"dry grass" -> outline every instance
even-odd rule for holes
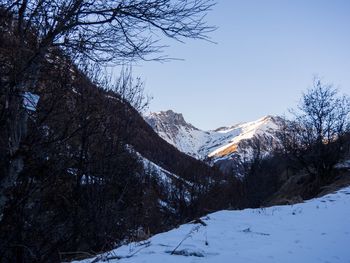
[[[235,152],[237,152],[238,148],[238,144],[234,144],[230,146],[225,148],[225,149],[215,154],[215,157],[221,157],[231,154]]]

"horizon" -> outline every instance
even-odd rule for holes
[[[168,56],[182,59],[163,63],[155,62],[144,62],[133,65],[133,74],[144,79],[146,92],[152,96],[148,112],[165,111],[169,109],[184,115],[187,121],[203,130],[209,130],[236,123],[252,121],[267,115],[285,115],[289,109],[296,106],[303,92],[311,87],[313,77],[317,75],[326,83],[332,83],[341,93],[350,94],[350,76],[347,72],[350,68],[350,32],[347,27],[350,23],[350,2],[346,1],[281,1],[271,0],[262,2],[254,0],[248,1],[223,1],[217,4],[207,16],[208,23],[219,28],[208,35],[215,44],[204,41],[188,40],[185,44],[169,40],[163,43],[170,46],[164,51]]]

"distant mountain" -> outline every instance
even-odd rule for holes
[[[149,113],[145,119],[150,125],[164,140],[173,145],[181,151],[196,158],[218,164],[224,171],[232,168],[232,161],[237,164],[239,162],[251,159],[254,140],[264,144],[262,148],[262,154],[267,154],[278,141],[275,135],[276,130],[278,130],[283,118],[272,116],[266,116],[255,121],[237,124],[229,127],[221,127],[215,130],[205,131],[201,130],[186,122],[182,114],[173,112],[172,110]],[[227,166],[227,161],[230,161],[231,165]]]

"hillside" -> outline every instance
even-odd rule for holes
[[[111,262],[155,262],[224,262],[250,263],[277,262],[340,262],[345,263],[350,261],[350,252],[348,248],[350,237],[348,218],[350,217],[350,188],[348,187],[334,193],[296,205],[278,206],[256,209],[247,209],[239,211],[222,211],[202,217],[201,223],[193,223],[184,225],[165,233],[159,234],[145,241],[126,245],[92,259],[80,261],[86,263],[106,261],[109,257]]]
[[[9,16],[0,16],[2,23],[0,27],[0,61],[7,61],[0,67],[1,75],[0,114],[0,262],[57,262],[74,258],[82,252],[105,251],[125,242],[141,239],[140,230],[149,235],[164,231],[211,211],[215,211],[230,206],[239,207],[243,203],[241,187],[235,179],[224,176],[219,170],[183,153],[159,137],[127,99],[107,82],[99,69],[82,61],[78,65],[74,58],[57,46],[47,47],[43,56],[33,61],[31,56],[36,53],[40,39],[35,30],[29,31],[23,40],[17,34],[16,20]],[[34,69],[23,75],[21,70],[29,65]],[[130,87],[134,93],[137,87]]]

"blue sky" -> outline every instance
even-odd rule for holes
[[[202,41],[186,40],[185,44],[167,40],[163,43],[171,45],[164,51],[170,56],[184,59],[181,61],[173,61],[164,63],[154,62],[141,62],[133,68],[134,75],[141,76],[146,85],[146,91],[154,97],[150,105],[150,111],[156,111],[170,109],[182,113],[187,121],[202,129],[211,129],[244,121],[254,120],[267,114],[278,115],[286,113],[288,108],[295,107],[302,91],[310,87],[314,74],[322,77],[325,82],[333,83],[341,92],[350,95],[350,1],[330,0],[220,0],[207,17],[209,24],[216,25],[219,29],[209,35],[217,44]]]

